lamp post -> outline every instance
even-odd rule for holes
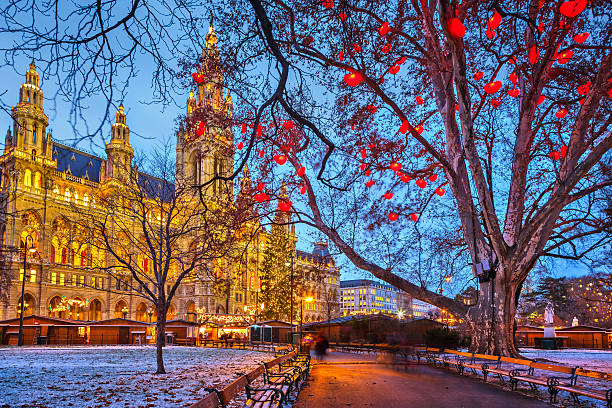
[[[24,297],[25,291],[26,273],[27,261],[28,246],[28,242],[33,241],[32,237],[29,233],[24,240],[24,256],[23,271],[21,293],[20,316],[20,320],[18,336],[18,346],[23,346],[23,329],[24,309],[25,301]],[[37,251],[32,244],[29,249],[32,254]]]
[[[127,314],[129,310],[127,307],[128,306],[124,306],[121,310],[121,311],[123,315],[123,319],[126,319]]]
[[[300,350],[301,352],[302,345],[303,327],[303,303],[305,302],[309,303],[313,301],[313,297],[307,297],[305,298],[303,297],[300,302],[300,329],[299,333],[300,343]]]
[[[290,278],[290,317],[291,341],[292,346],[293,344],[293,293],[294,271],[294,258],[293,253],[292,253],[290,262],[286,262],[285,265],[291,267]]]
[[[147,309],[148,321],[148,323],[151,323],[153,311],[153,309],[150,305]]]

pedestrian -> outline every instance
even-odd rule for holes
[[[323,361],[325,355],[329,344],[328,340],[323,335],[319,335],[316,340],[315,345],[315,350],[317,357],[318,360]]]

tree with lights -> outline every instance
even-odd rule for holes
[[[290,263],[292,258],[293,248],[289,236],[284,227],[277,222],[271,226],[271,230],[266,245],[263,256],[263,260],[259,274],[260,278],[260,288],[259,301],[264,304],[264,309],[261,315],[267,319],[274,319],[290,321],[291,309],[291,300],[292,296],[294,306],[298,304],[295,295],[298,281],[296,277],[291,277],[292,271]],[[296,308],[294,307],[294,318],[295,316]]]

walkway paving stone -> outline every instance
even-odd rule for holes
[[[421,407],[429,408],[446,407],[486,408],[499,407],[519,407],[534,408],[551,407],[547,403],[479,381],[475,378],[463,377],[453,373],[423,365],[410,365],[398,368],[367,362],[372,357],[341,353],[332,353],[326,358],[327,363],[317,364],[314,358],[309,382],[301,391],[293,408],[315,408],[365,407],[384,408]]]

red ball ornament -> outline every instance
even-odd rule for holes
[[[501,103],[500,101],[496,99],[492,99],[490,102],[490,105],[494,108],[500,107]]]
[[[422,189],[426,187],[427,185],[426,181],[422,179],[418,179],[417,181],[416,179],[416,185],[420,188]]]
[[[260,124],[259,126],[258,124],[257,129],[257,136],[260,137],[261,137],[263,133],[263,130]]]
[[[410,216],[410,217],[414,222],[418,221],[419,216],[415,213],[411,213]]]
[[[560,157],[563,158],[566,156],[567,150],[567,146],[563,145],[562,145],[560,149]]]
[[[484,91],[488,94],[492,94],[496,93],[500,89],[502,85],[501,81],[494,81],[488,83],[484,85]]]
[[[583,12],[587,5],[587,0],[569,0],[562,3],[559,10],[562,15],[569,18],[573,18],[577,16]]]
[[[300,194],[304,195],[306,192],[306,185],[302,185],[302,186],[300,190]]]
[[[486,35],[490,40],[494,39],[496,35],[496,31],[489,28],[487,28],[486,31]]]
[[[369,169],[367,169],[364,174],[367,176],[370,176],[371,172],[371,170]]]
[[[192,79],[198,84],[199,84],[203,83],[205,79],[203,74],[197,72],[193,72],[195,73],[192,73]]]
[[[322,4],[325,9],[330,9],[334,8],[334,4],[333,0],[323,0]]]
[[[482,71],[479,71],[473,74],[473,76],[474,80],[478,81],[478,80],[482,79],[483,75],[484,75]]]
[[[509,77],[510,82],[513,82],[511,83],[516,84],[518,80],[518,77],[516,73],[514,72],[512,72]]]
[[[384,53],[385,54],[390,52],[391,46],[388,42],[387,44],[383,45],[382,50],[381,48],[382,53]]]
[[[573,56],[573,51],[571,50],[566,50],[568,51],[564,51],[557,55],[557,62],[562,65],[567,63]]]
[[[424,130],[424,127],[421,125],[419,125],[415,127],[415,130],[420,134],[422,134]]]
[[[260,193],[255,194],[254,199],[259,203],[261,203],[265,201],[269,201],[269,196],[265,193],[262,192]]]
[[[287,160],[287,156],[282,154],[278,155],[275,155],[273,158],[275,162],[279,165],[283,165],[285,164]]]
[[[539,105],[543,103],[546,99],[546,97],[544,95],[540,95],[539,99],[538,97],[537,105]]]
[[[443,196],[445,193],[445,189],[444,189],[440,187],[438,187],[435,191],[436,194],[440,196]]]
[[[242,149],[244,146],[243,142],[239,142],[236,147],[238,151],[239,150],[243,150]]]
[[[301,166],[296,172],[296,173],[299,177],[303,177],[305,174],[305,170],[306,170],[304,166]]]
[[[359,45],[360,44],[354,43],[353,47],[354,51],[354,52],[358,53],[361,52],[361,46]]]
[[[404,134],[408,131],[409,123],[406,121],[404,121],[401,126],[400,128],[400,132],[403,134]]]
[[[202,121],[200,121],[197,128],[196,133],[198,137],[202,136],[205,132],[206,130],[206,126],[204,122]]]
[[[398,73],[400,69],[400,66],[398,65],[394,65],[389,68],[389,73],[394,75]]]
[[[356,125],[352,124],[350,126],[351,131],[354,131],[355,130],[355,126]]]
[[[375,180],[368,180],[370,181],[366,182],[366,185],[368,188],[373,186],[375,182],[373,181]]]
[[[514,98],[518,97],[520,93],[520,89],[515,88],[508,91],[508,95]]]
[[[561,119],[565,117],[567,115],[568,111],[564,108],[556,112],[555,115],[557,118]]]
[[[278,206],[279,210],[283,211],[284,212],[288,212],[291,210],[292,202],[290,201],[279,201],[279,205]]]
[[[390,30],[389,24],[388,22],[384,22],[380,28],[379,31],[380,36],[384,36],[388,34]]]
[[[500,25],[502,20],[502,16],[495,10],[493,16],[489,19],[486,26],[492,30],[496,30],[499,26]]]
[[[265,151],[264,150],[260,150],[259,153],[260,158],[263,158],[265,154]]]
[[[539,59],[539,50],[537,46],[533,46],[529,48],[528,56],[529,60],[529,61],[532,65],[536,64]]]
[[[362,79],[362,75],[357,72],[353,72],[355,73],[350,73],[345,75],[344,78],[345,83],[349,86],[354,87],[358,85],[361,81]]]
[[[591,82],[587,82],[587,83],[582,85],[577,88],[577,91],[579,95],[585,95],[589,92],[590,88]]]
[[[340,20],[344,22],[346,22],[347,18],[347,15],[344,13],[340,13],[339,16]]]
[[[394,162],[390,164],[390,169],[397,172],[397,171],[401,170],[402,166],[402,164],[400,163]]]
[[[419,95],[417,96],[416,97],[416,101],[417,105],[422,105],[424,102],[423,98]]]
[[[553,151],[549,153],[549,156],[552,160],[557,161],[560,159],[560,152],[556,151]]]
[[[385,199],[389,200],[393,197],[393,193],[389,191],[385,193],[384,196]]]
[[[375,113],[377,111],[377,107],[374,105],[367,105],[366,108],[370,113]]]
[[[342,62],[344,58],[343,51],[340,51],[338,54],[338,59],[341,63]]]
[[[458,18],[455,17],[451,18],[448,24],[449,33],[454,37],[456,38],[460,38],[464,37],[465,33],[465,27],[461,21]]]
[[[391,221],[396,221],[398,218],[398,214],[394,212],[390,212],[388,216]]]
[[[362,158],[366,158],[367,157],[367,153],[366,149],[362,149],[360,153],[360,154]]]
[[[575,36],[574,37],[574,41],[581,44],[585,42],[588,38],[589,37],[589,33],[587,32],[583,32],[585,33],[578,34]]]
[[[437,179],[437,175],[435,174],[433,174],[428,177],[428,178],[431,182],[435,182]]]
[[[241,133],[244,134],[245,134],[247,130],[247,126],[244,122],[241,126]]]
[[[259,182],[256,188],[258,191],[262,192],[264,190],[265,186],[266,185],[262,182]]]
[[[291,130],[294,126],[294,125],[293,121],[289,120],[286,120],[283,124],[283,128],[287,130]]]
[[[411,179],[411,177],[407,175],[403,174],[400,177],[401,181],[405,183],[408,183]]]

